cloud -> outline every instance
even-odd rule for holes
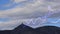
[[[12,6],[15,6],[13,8],[5,10],[0,10],[0,18],[8,18],[6,22],[2,21],[4,22],[0,22],[0,30],[7,30],[5,29],[9,30],[13,29],[19,25],[23,22],[24,22],[30,19],[35,18],[42,16],[44,16],[48,11],[48,6],[49,4],[53,7],[58,7],[57,6],[56,4],[58,4],[59,3],[54,4],[56,3],[54,3],[53,2],[51,3],[51,1],[48,5],[48,2],[47,2],[43,0],[14,0],[14,1],[13,5],[14,3],[16,4]],[[52,5],[52,3],[55,5],[55,6]],[[8,4],[11,5],[13,4]],[[23,7],[22,8],[22,6],[23,6]],[[9,19],[11,20],[8,20]]]
[[[6,10],[3,11],[3,9],[0,13],[0,16],[4,16],[3,17],[6,15],[11,15],[15,14],[13,15],[20,14],[32,14],[30,13],[35,12],[39,10],[41,10],[38,12],[42,11],[40,12],[44,11],[42,10],[43,8],[45,12],[46,10],[47,12],[47,7],[41,6],[40,8],[41,3],[43,5],[42,3],[44,2],[42,2],[38,0],[38,1],[33,2],[35,3],[31,3],[25,4],[27,5],[21,8],[20,6],[17,6],[14,8]],[[7,12],[7,13],[6,14],[6,12]]]

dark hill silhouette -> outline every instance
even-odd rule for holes
[[[43,26],[45,27],[40,27],[36,29],[37,32],[43,34],[60,34],[60,28],[55,26]]]
[[[60,34],[60,28],[55,26],[48,26],[40,27],[36,29],[34,29],[23,24],[20,25],[13,30],[5,31],[0,31],[0,34]]]
[[[11,31],[13,30],[3,30],[5,31],[0,31],[0,34],[11,34]]]

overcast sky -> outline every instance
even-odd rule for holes
[[[0,30],[10,30],[13,29],[22,23],[21,23],[26,21],[28,22],[30,20],[32,19],[38,18],[38,17],[42,19],[41,21],[43,20],[46,20],[47,19],[47,22],[45,21],[45,23],[44,23],[45,25],[50,24],[51,25],[50,23],[53,23],[53,25],[59,26],[59,25],[57,25],[57,24],[59,24],[59,20],[60,20],[59,18],[60,18],[60,15],[59,14],[60,14],[60,4],[59,3],[60,3],[60,0],[0,0]],[[35,26],[32,25],[31,27],[37,28]],[[49,9],[49,7],[51,8]],[[40,24],[39,26],[41,26]],[[55,18],[57,18],[55,19]],[[55,22],[55,21],[57,21]],[[56,24],[56,23],[58,23]],[[48,12],[49,11],[49,12]],[[42,18],[41,17],[42,17]],[[44,18],[44,19],[43,18]],[[54,19],[54,20],[53,20]],[[36,20],[35,20],[36,21]],[[52,20],[52,21],[51,20]],[[41,22],[40,23],[41,23]],[[25,23],[24,23],[25,24]],[[54,23],[55,23],[55,24]],[[30,25],[29,25],[30,26]]]

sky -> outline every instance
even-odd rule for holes
[[[59,20],[60,20],[59,18],[60,18],[60,15],[59,14],[60,14],[60,4],[59,4],[60,3],[60,0],[0,0],[0,30],[11,30],[20,25],[20,24],[22,24],[22,23],[31,27],[30,27],[37,28],[37,27],[42,27],[42,26],[49,25],[51,26],[51,25],[58,26],[60,27],[60,25],[59,25]],[[39,24],[39,25],[36,25],[36,24]],[[32,23],[30,24],[30,23]],[[38,23],[37,23],[38,22]],[[31,24],[32,24],[32,25]],[[35,26],[36,26],[36,27]]]

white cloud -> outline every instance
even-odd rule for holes
[[[27,0],[13,0],[17,3],[22,2]]]
[[[35,18],[42,15],[44,16],[44,14],[46,14],[48,10],[48,6],[49,4],[47,2],[45,3],[45,1],[44,0],[34,0],[34,2],[31,3],[31,2],[27,2],[24,7],[20,7],[20,5],[17,5],[15,7],[7,10],[0,10],[0,18],[7,18],[8,17],[9,19],[11,19],[10,21],[7,21],[7,22],[0,22],[0,31],[2,27],[2,30],[4,30],[4,27],[5,29],[15,28],[16,27],[16,24],[18,26],[18,24],[20,24],[26,20],[28,19]],[[15,0],[16,3],[22,2],[27,0]],[[21,22],[21,21],[23,21]],[[14,26],[12,27],[12,26]],[[52,5],[51,5],[52,6]],[[19,22],[18,21],[19,21]],[[9,26],[9,27],[8,26]],[[7,27],[8,27],[8,28]]]
[[[44,5],[42,4],[44,3],[39,0],[35,1],[32,5],[32,3],[28,3],[26,6],[21,8],[19,5],[17,8],[17,6],[14,8],[6,10],[0,12],[0,16],[1,16],[5,17],[3,16],[8,15],[15,14],[15,15],[19,13],[22,14],[20,13],[25,14],[29,14],[36,11],[37,10],[43,11],[42,9],[46,9],[44,11],[46,11],[47,9],[47,7],[41,6],[40,8],[40,5]]]

